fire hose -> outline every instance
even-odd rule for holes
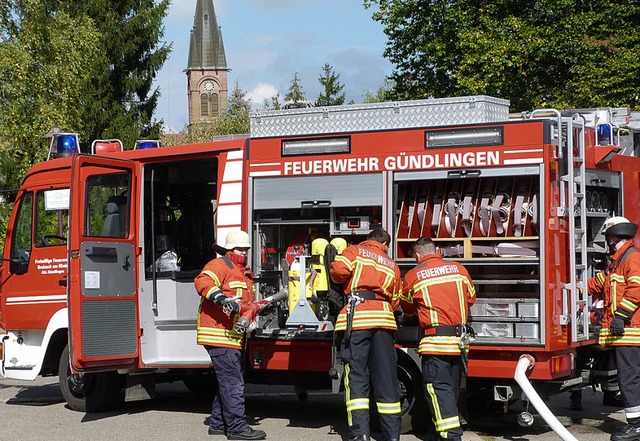
[[[516,367],[514,378],[519,385],[529,401],[535,407],[539,414],[558,436],[565,441],[578,441],[560,422],[544,403],[529,381],[526,375],[527,370],[531,369],[535,363],[534,358],[530,355],[526,354],[521,356]]]
[[[264,310],[280,301],[288,298],[288,289],[283,289],[277,293],[255,302],[249,303],[241,302],[241,310],[239,314],[240,316],[234,326],[234,330],[239,333],[244,333],[253,329],[252,325],[256,322],[256,317]]]

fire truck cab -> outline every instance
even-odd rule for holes
[[[411,244],[421,236],[431,237],[447,259],[459,260],[469,270],[478,292],[469,316],[476,335],[469,354],[467,393],[489,391],[492,399],[508,403],[516,399],[519,391],[512,378],[519,358],[526,353],[536,360],[528,378],[540,387],[553,383],[566,389],[596,382],[615,394],[615,367],[597,344],[598,324],[590,321],[592,302],[585,285],[603,258],[601,227],[607,217],[621,215],[640,223],[640,145],[637,116],[626,109],[541,110],[512,116],[507,100],[480,96],[456,98],[253,112],[250,135],[222,138],[203,144],[121,151],[108,142],[94,144],[94,156],[74,153],[39,164],[29,170],[18,193],[7,233],[0,276],[0,326],[4,329],[1,373],[5,378],[34,379],[39,375],[59,375],[63,395],[73,410],[99,410],[119,400],[152,397],[155,380],[182,378],[193,391],[207,382],[210,363],[207,352],[195,344],[198,297],[192,282],[206,262],[215,256],[229,231],[246,228],[252,238],[251,261],[260,298],[288,290],[288,300],[279,302],[252,325],[247,344],[246,381],[273,384],[293,384],[302,399],[312,389],[340,390],[343,371],[333,326],[343,300],[327,275],[332,256],[349,244],[361,242],[373,228],[382,227],[393,236],[389,252],[405,272],[413,266]],[[396,345],[405,429],[418,428],[427,420],[417,347],[421,329],[408,322],[398,330]]]
[[[1,277],[1,327],[7,331],[2,338],[4,349],[0,372],[6,378],[33,380],[39,375],[59,375],[64,398],[74,410],[88,411],[101,409],[120,399],[122,390],[127,390],[128,399],[144,398],[153,393],[153,373],[178,369],[183,376],[185,372],[201,372],[211,364],[207,353],[195,344],[194,336],[199,299],[192,281],[207,261],[215,257],[216,239],[243,226],[242,202],[242,179],[246,136],[214,143],[110,152],[110,156],[75,154],[41,163],[29,170],[17,195],[4,249]],[[187,385],[196,389],[198,385],[186,379]]]

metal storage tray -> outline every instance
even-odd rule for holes
[[[462,97],[349,105],[279,110],[258,110],[250,114],[250,132],[252,138],[283,136],[308,135],[323,133],[341,133],[359,131],[367,131],[469,124],[507,121],[509,117],[509,100],[487,96],[467,96]]]

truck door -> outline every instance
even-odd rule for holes
[[[79,372],[108,370],[135,366],[138,355],[138,302],[135,277],[136,271],[136,220],[137,192],[134,164],[127,161],[83,155],[76,155],[72,166],[69,235],[69,281],[68,285],[70,357],[73,368]]]

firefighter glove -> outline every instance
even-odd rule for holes
[[[240,305],[236,300],[229,298],[227,298],[221,301],[220,303],[223,308],[223,311],[229,316],[239,313],[241,309]]]
[[[617,317],[622,319],[625,321],[631,321],[632,318],[634,313],[626,308],[620,307],[615,310],[614,317]]]
[[[610,333],[615,336],[623,336],[625,331],[624,328],[624,320],[620,317],[615,316],[617,317],[614,317],[610,324]]]

